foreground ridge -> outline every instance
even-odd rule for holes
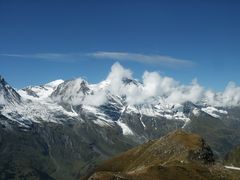
[[[223,166],[215,163],[214,156],[211,149],[199,135],[185,132],[181,130],[177,130],[157,140],[150,141],[123,153],[101,164],[89,178],[89,180],[118,178],[121,179],[171,179],[217,179],[237,179],[239,174],[226,170]]]

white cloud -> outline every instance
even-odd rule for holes
[[[240,87],[238,86],[233,82],[229,82],[224,91],[222,92],[218,92],[216,93],[210,90],[206,91],[205,94],[206,101],[207,101],[211,104],[215,106],[235,106],[240,105]]]
[[[183,85],[177,86],[172,90],[170,94],[167,98],[167,101],[174,103],[182,103],[187,101],[191,101],[191,102],[195,103],[202,100],[203,95],[204,91],[204,88],[199,85],[196,80],[193,80],[191,84],[189,85]]]
[[[86,59],[86,57],[102,59],[106,59],[122,61],[132,61],[149,64],[156,64],[163,65],[171,67],[180,67],[178,66],[186,67],[190,67],[194,65],[192,61],[176,58],[170,56],[158,55],[160,54],[150,55],[137,53],[123,52],[115,52],[97,51],[99,52],[83,53],[79,52],[75,53],[44,53],[22,54],[0,54],[0,56],[9,57],[11,57],[30,60],[31,59],[36,59],[48,61],[63,62],[70,62],[81,61],[85,59]]]
[[[106,80],[110,82],[110,91],[114,94],[119,94],[121,95],[125,93],[124,84],[123,86],[122,80],[124,77],[127,78],[132,79],[132,72],[128,69],[124,69],[118,62],[112,65],[114,66],[111,67],[111,71],[108,76]]]
[[[205,102],[210,105],[217,106],[235,106],[240,105],[240,87],[232,82],[229,83],[223,92],[214,92],[210,90],[207,90],[199,84],[195,78],[189,85],[184,85],[170,77],[166,77],[162,76],[157,72],[144,72],[141,82],[138,86],[133,83],[128,84],[124,84],[122,80],[124,78],[132,78],[132,72],[128,69],[124,69],[119,63],[115,63],[112,67],[111,71],[107,79],[110,83],[110,90],[113,94],[122,95],[126,95],[126,101],[131,104],[137,104],[146,103],[152,98],[159,96],[164,97],[167,102],[176,104],[185,102],[190,101],[194,103],[199,102]]]
[[[142,63],[153,64],[159,64],[173,67],[180,66],[193,66],[194,64],[192,61],[176,58],[170,56],[158,55],[159,54],[153,55],[149,55],[137,53],[121,52],[114,52],[98,51],[100,52],[89,53],[88,55],[92,57],[99,58],[109,59],[121,61],[133,61]]]
[[[151,72],[145,71],[142,77],[142,83],[135,85],[134,83],[126,84],[122,81],[123,78],[127,78],[132,79],[132,72],[128,69],[124,69],[119,63],[115,63],[112,67],[107,79],[110,82],[109,89],[113,94],[121,95],[126,95],[126,101],[131,104],[137,104],[146,103],[150,99],[157,96],[164,96],[168,102],[175,103],[181,103],[187,101],[198,101],[202,97],[203,89],[195,80],[189,86],[180,85],[180,83],[172,78],[168,77],[162,77],[159,73],[155,72]]]
[[[169,94],[178,84],[178,82],[173,79],[169,77],[162,77],[159,73],[155,72],[151,72],[145,71],[142,78],[143,80],[144,90],[146,94],[147,94],[150,96],[160,95],[161,96],[167,94]]]
[[[12,57],[24,59],[36,59],[48,61],[63,62],[73,62],[84,58],[83,54],[79,53],[36,53],[34,54],[0,54],[0,56],[8,57]]]
[[[82,103],[86,105],[97,106],[99,106],[105,103],[107,99],[106,98],[106,93],[103,89],[102,91],[95,91],[94,94],[87,95]]]

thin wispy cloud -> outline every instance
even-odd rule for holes
[[[12,57],[24,59],[36,59],[48,61],[63,62],[73,62],[79,60],[80,60],[81,57],[83,57],[83,54],[79,53],[37,53],[33,54],[0,54],[0,56],[8,57]]]
[[[89,53],[88,55],[95,58],[110,59],[112,59],[120,61],[132,61],[149,64],[157,64],[171,66],[193,66],[194,64],[194,62],[188,60],[176,58],[170,56],[158,55],[159,54],[153,55],[149,55],[138,53],[120,52],[114,52],[98,51],[100,52]]]
[[[176,58],[169,56],[160,55],[158,54],[150,55],[138,53],[122,52],[117,52],[97,51],[99,52],[83,53],[46,53],[24,54],[0,54],[0,56],[8,57],[31,59],[35,59],[51,61],[62,62],[72,62],[84,60],[87,58],[96,59],[107,59],[115,61],[131,61],[148,64],[163,65],[171,67],[191,67],[195,65],[195,63],[191,61],[183,59]]]

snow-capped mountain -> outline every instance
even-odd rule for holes
[[[170,132],[179,128],[198,133],[208,140],[214,151],[219,155],[226,153],[233,146],[240,143],[240,135],[239,131],[233,128],[240,128],[240,118],[239,107],[214,106],[206,103],[206,101],[190,102],[192,101],[177,102],[169,101],[167,96],[168,92],[155,96],[151,95],[152,91],[157,89],[148,82],[141,82],[128,76],[123,76],[116,80],[116,76],[109,76],[107,79],[97,84],[90,84],[85,80],[80,78],[68,81],[58,80],[43,85],[35,86],[31,86],[15,91],[1,76],[0,81],[0,153],[6,154],[2,161],[6,168],[11,166],[8,156],[14,158],[13,162],[18,163],[18,158],[28,156],[25,150],[30,148],[32,152],[37,154],[42,158],[37,159],[35,154],[32,155],[35,160],[35,164],[43,164],[42,159],[47,158],[43,162],[56,169],[52,170],[34,166],[31,173],[40,173],[35,169],[57,178],[62,172],[66,173],[67,179],[73,179],[72,169],[75,169],[76,177],[87,172],[97,160],[106,158],[136,145],[152,139],[158,138]],[[16,149],[12,151],[6,151],[3,147],[10,147],[9,143],[16,144]],[[81,162],[78,169],[68,165]],[[222,144],[227,142],[227,147],[222,148]],[[19,147],[23,149],[18,157]],[[223,132],[227,136],[222,137]],[[13,137],[10,141],[8,137]],[[15,163],[13,167],[18,167]],[[29,164],[25,166],[29,169]],[[144,98],[138,96],[140,95],[144,96]]]
[[[55,91],[59,84],[63,83],[65,81],[61,80],[57,80],[53,81],[44,85],[36,86],[31,86],[18,90],[18,92],[23,98],[31,100],[36,100],[36,101],[45,99],[47,98]]]
[[[124,88],[138,88],[140,90],[144,88],[142,83],[136,80],[125,77],[121,79],[122,86],[120,88],[118,93],[111,89],[111,83],[108,79],[97,84],[89,84],[87,81],[80,78],[72,80],[62,81],[64,80],[57,80],[44,85],[32,86],[18,90],[17,92],[1,78],[1,96],[4,97],[4,101],[11,102],[5,105],[1,111],[1,114],[27,128],[33,122],[40,123],[46,121],[46,122],[63,123],[67,120],[86,121],[83,115],[89,115],[93,116],[92,122],[101,126],[119,126],[122,130],[122,134],[127,135],[136,136],[142,138],[149,139],[148,134],[144,136],[144,132],[151,128],[152,124],[156,124],[156,121],[166,121],[170,124],[174,122],[178,124],[178,127],[184,127],[191,121],[190,116],[199,116],[200,113],[205,113],[213,117],[218,118],[229,113],[221,108],[209,106],[205,104],[200,104],[196,105],[190,102],[180,103],[168,103],[165,98],[161,96],[154,97],[150,97],[142,103],[132,104],[128,102],[127,95],[122,92]],[[154,125],[154,130],[158,131],[158,126]],[[127,118],[128,116],[137,120],[131,120]]]
[[[0,105],[10,104],[14,105],[15,104],[19,104],[21,101],[21,96],[8,84],[2,76],[0,76]]]

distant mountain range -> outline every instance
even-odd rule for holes
[[[184,101],[180,103],[168,101],[166,95],[152,96],[149,94],[145,95],[144,99],[139,100],[138,92],[142,91],[145,87],[143,83],[128,76],[121,77],[120,81],[112,82],[112,77],[105,80],[97,84],[90,84],[85,80],[81,78],[67,81],[57,80],[43,85],[35,86],[31,86],[18,90],[11,87],[0,75],[0,179],[17,179],[35,177],[42,179],[77,179],[93,169],[95,165],[112,156],[138,145],[153,139],[160,138],[168,133],[179,129],[200,134],[205,139],[212,149],[215,155],[219,159],[223,159],[224,155],[236,146],[240,144],[240,106],[236,105],[232,106],[215,106],[205,101]],[[132,95],[130,98],[124,89],[125,87]],[[122,84],[116,87],[113,83]]]

